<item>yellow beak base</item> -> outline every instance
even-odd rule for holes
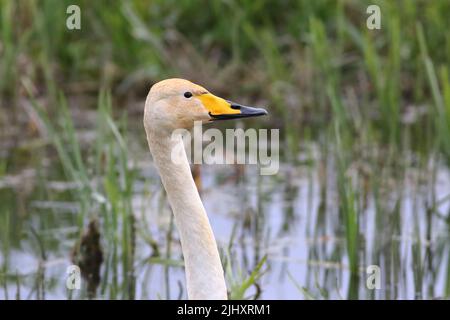
[[[259,116],[268,114],[266,110],[261,108],[257,108],[245,106],[232,102],[225,100],[210,93],[199,95],[197,97],[202,103],[208,111],[210,116],[211,116],[212,120],[224,120]]]
[[[197,96],[209,112],[212,116],[216,115],[235,114],[239,114],[241,110],[233,109],[231,108],[231,104],[225,100],[212,94],[208,93]]]

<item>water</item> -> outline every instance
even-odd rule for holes
[[[427,181],[419,183],[421,174],[413,168],[407,170],[404,180],[397,185],[402,194],[397,222],[392,222],[397,216],[393,214],[378,228],[374,195],[369,192],[360,219],[360,272],[356,290],[350,288],[351,277],[342,220],[339,216],[333,160],[328,158],[326,175],[317,157],[299,164],[282,163],[277,176],[260,176],[257,166],[246,166],[243,173],[231,165],[204,165],[201,170],[202,198],[222,253],[232,259],[233,275],[229,282],[243,280],[264,256],[268,257],[263,276],[247,293],[249,297],[257,293],[260,299],[348,298],[352,289],[359,299],[386,298],[402,299],[425,298],[438,298],[444,295],[449,263],[449,229],[445,218],[434,214],[427,216],[426,207],[430,188]],[[46,181],[43,188],[39,170],[25,168],[16,175],[3,177],[0,182],[2,230],[2,250],[0,265],[6,266],[7,279],[0,290],[0,299],[15,298],[19,287],[21,299],[60,299],[85,297],[85,291],[66,291],[66,268],[72,264],[70,257],[78,232],[76,217],[80,204],[62,195],[79,187],[76,183],[63,181]],[[134,274],[136,281],[135,298],[142,299],[186,298],[180,247],[176,231],[171,228],[171,213],[161,188],[158,177],[147,153],[143,151],[139,162],[135,163],[139,177],[135,180],[133,202],[137,228]],[[157,242],[164,257],[168,247],[167,234],[171,235],[170,258],[175,266],[169,266],[165,263],[148,263],[153,251],[145,239],[149,235]],[[437,178],[433,186],[436,199],[445,199],[450,193],[449,171],[443,167],[437,171]],[[369,275],[365,269],[370,265],[380,266],[381,289],[367,289],[366,282]],[[449,212],[449,201],[442,201],[438,209],[442,213]],[[387,207],[394,207],[393,197],[387,196],[383,198]],[[96,298],[111,298],[111,291],[107,289]],[[59,196],[49,200],[45,194],[50,190]],[[102,237],[103,248],[108,248],[107,238]],[[105,272],[105,261],[102,266],[101,277]]]

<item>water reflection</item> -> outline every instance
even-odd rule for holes
[[[264,256],[268,257],[264,275],[246,295],[263,299],[293,299],[316,298],[402,299],[442,297],[448,280],[449,252],[448,218],[441,214],[449,211],[450,184],[448,170],[437,167],[434,181],[424,180],[422,174],[412,169],[406,170],[403,178],[388,195],[375,194],[362,181],[357,206],[359,220],[358,269],[356,273],[351,271],[339,202],[334,161],[331,156],[323,155],[298,164],[284,163],[277,176],[259,176],[257,166],[204,166],[196,173],[202,185],[202,197],[225,261],[231,262],[234,276],[238,278],[251,272]],[[139,299],[171,299],[186,298],[180,245],[170,212],[155,171],[145,155],[137,165],[139,176],[133,188],[134,232],[130,265],[125,274],[118,267],[118,261],[123,258],[120,250],[112,252],[108,238],[100,233],[101,242],[106,251],[103,264],[93,284],[85,284],[81,292],[69,292],[65,286],[67,266],[71,264],[71,252],[78,236],[77,219],[78,204],[70,195],[70,191],[79,187],[71,182],[49,181],[43,189],[38,187],[41,178],[26,171],[20,174],[30,176],[32,188],[21,185],[25,178],[15,182],[16,177],[3,177],[0,182],[1,256],[2,275],[0,299],[12,299],[18,297],[23,299],[120,298],[127,292],[127,297]],[[366,267],[370,265],[378,265],[381,271],[381,290],[371,290],[366,288]]]

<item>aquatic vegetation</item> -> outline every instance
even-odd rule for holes
[[[76,32],[65,29],[67,0],[0,1],[0,217],[0,298],[43,299],[47,298],[174,299],[186,297],[179,240],[144,138],[141,118],[146,94],[152,82],[175,75],[205,84],[218,94],[268,107],[271,116],[247,126],[280,129],[280,170],[276,176],[258,176],[256,167],[218,166],[196,168],[196,179],[202,187],[201,197],[211,218],[233,298],[379,299],[450,298],[450,139],[450,41],[449,1],[208,1],[201,4],[208,16],[198,11],[196,4],[186,0],[114,2],[105,7],[101,1],[76,1],[82,9],[82,29]],[[67,290],[65,284],[72,250],[81,242],[90,221],[98,220],[98,235],[103,254],[96,296],[89,296],[85,279],[80,290]],[[366,7],[373,2],[382,8],[382,29],[366,29]],[[367,289],[368,266],[380,266],[381,289]],[[225,130],[231,124],[221,124],[216,127]]]

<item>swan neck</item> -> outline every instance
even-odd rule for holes
[[[227,299],[227,293],[222,265],[214,236],[209,221],[192,176],[181,135],[168,137],[154,132],[147,132],[147,138],[154,161],[159,173],[175,218],[175,223],[179,232],[185,264],[187,290],[189,299]],[[172,161],[173,152],[177,153],[177,161]]]

